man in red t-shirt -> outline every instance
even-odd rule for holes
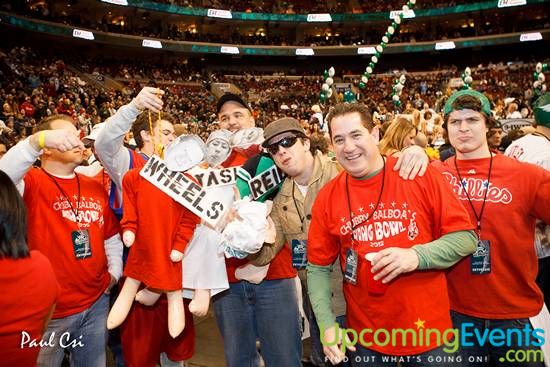
[[[543,296],[535,281],[537,273],[537,255],[533,245],[536,218],[550,224],[550,172],[534,165],[522,163],[503,155],[491,153],[486,134],[491,127],[490,121],[491,112],[489,100],[481,93],[470,90],[458,91],[450,97],[444,107],[444,127],[456,152],[455,156],[438,165],[477,227],[479,239],[476,252],[453,267],[447,275],[453,322],[463,333],[476,332],[483,335],[522,333],[522,337],[507,338],[505,345],[479,341],[472,337],[471,346],[462,346],[462,352],[465,360],[481,358],[483,362],[472,362],[468,366],[509,365],[507,354],[508,350],[519,350],[540,349],[542,339],[535,334],[525,331],[531,327],[529,318],[538,315],[543,306]],[[521,366],[543,366],[540,356],[538,360],[523,362]]]
[[[338,161],[344,170],[320,190],[312,209],[308,243],[308,278],[310,299],[319,325],[325,354],[334,365],[345,357],[339,346],[343,341],[330,305],[330,272],[332,264],[339,255],[344,278],[343,290],[347,305],[346,326],[361,336],[357,344],[348,348],[355,352],[350,359],[353,366],[396,366],[398,362],[383,363],[384,356],[398,356],[402,366],[446,366],[446,362],[436,359],[445,355],[441,345],[443,338],[438,339],[451,325],[445,275],[440,269],[447,268],[475,250],[475,236],[471,230],[473,226],[465,210],[450,189],[445,186],[443,177],[435,169],[428,167],[424,176],[412,180],[402,180],[394,169],[397,159],[380,155],[377,145],[378,135],[366,106],[359,104],[337,104],[327,117],[329,131]],[[388,338],[380,338],[381,330]]]
[[[38,132],[16,145],[0,161],[0,169],[6,172],[23,193],[23,198],[28,208],[28,245],[31,250],[39,250],[50,260],[60,287],[58,301],[50,323],[43,337],[49,343],[41,348],[38,359],[38,366],[60,366],[66,350],[70,353],[71,365],[87,365],[102,366],[106,365],[105,344],[107,335],[106,322],[110,289],[117,281],[122,269],[122,243],[120,239],[118,222],[110,209],[104,188],[92,179],[74,172],[83,159],[83,146],[72,119],[65,115],[54,115],[45,119],[38,128]],[[41,158],[41,168],[31,168],[37,157]]]

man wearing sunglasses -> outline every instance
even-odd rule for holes
[[[288,249],[278,253],[271,262],[265,278],[260,282],[242,280],[241,276],[248,268],[249,259],[226,258],[226,267],[230,288],[229,290],[213,298],[214,309],[218,326],[223,339],[225,360],[227,367],[260,366],[260,358],[255,341],[260,340],[261,355],[266,366],[301,367],[300,319],[296,298],[295,278],[297,273],[290,265],[290,253]],[[248,104],[238,95],[227,93],[219,99],[217,109],[220,128],[229,130],[234,133],[244,129],[254,127],[255,122]],[[264,155],[258,156],[260,151],[258,143],[244,149],[233,149],[229,157],[221,164],[225,167],[230,167],[242,165],[244,170],[254,177],[258,174],[257,170],[263,167],[263,163],[270,159]]]
[[[320,152],[313,150],[303,128],[297,120],[290,118],[283,118],[270,123],[264,130],[265,141],[262,145],[274,160],[276,164],[287,176],[280,191],[275,199],[271,216],[275,224],[277,236],[274,244],[266,244],[259,253],[252,256],[252,263],[259,266],[269,263],[286,242],[291,247],[292,259],[292,264],[298,271],[302,285],[304,310],[310,324],[310,334],[312,338],[312,353],[310,359],[312,364],[320,366],[324,364],[323,348],[320,341],[320,332],[315,319],[307,293],[308,289],[305,270],[307,263],[307,239],[309,226],[312,218],[311,211],[313,203],[318,193],[324,185],[338,175],[341,169],[337,162],[331,160],[324,156]],[[404,177],[414,179],[417,173],[423,174],[429,161],[422,149],[418,147],[412,147],[404,151],[401,162],[408,162],[395,167],[401,168],[400,175]],[[341,271],[335,271],[331,275],[334,310],[336,315],[343,315],[345,311],[345,305],[341,289],[338,285],[342,280]]]

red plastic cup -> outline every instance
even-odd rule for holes
[[[367,265],[367,274],[368,272],[367,281],[367,291],[372,294],[379,295],[384,295],[389,285],[388,283],[382,283],[382,279],[378,280],[375,280],[374,277],[377,273],[372,273],[372,265],[371,260],[377,255],[376,251],[371,253],[366,253],[365,257]]]

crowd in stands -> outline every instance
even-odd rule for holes
[[[323,13],[364,13],[397,10],[405,3],[401,0],[381,1],[360,1],[354,4],[350,1],[335,0],[331,0],[324,2],[319,2],[311,0],[288,1],[262,0],[226,0],[222,1],[218,0],[155,0],[157,2],[182,6],[187,7],[224,9],[241,12],[271,13],[282,14]],[[418,6],[422,8],[439,8],[453,6],[468,2],[464,0],[452,1],[431,1],[418,2]]]
[[[231,27],[219,30],[180,28],[178,24],[166,22],[166,17],[149,15],[135,19],[126,16],[125,22],[113,22],[114,16],[105,10],[103,15],[90,12],[64,10],[48,11],[46,2],[43,9],[32,5],[14,7],[3,5],[7,10],[35,18],[101,31],[180,41],[216,43],[225,43],[243,45],[323,46],[377,44],[386,31],[387,24],[381,23],[377,26],[359,26],[355,29],[343,28],[335,28],[331,31],[297,36],[294,32],[288,33],[282,28],[271,29],[267,27],[261,32],[238,31]],[[437,22],[413,23],[396,34],[391,43],[406,43],[489,35],[549,28],[550,22],[547,15],[532,18],[532,12],[520,11],[512,13],[486,12],[481,14],[477,20],[470,19],[469,15],[465,15],[463,21],[454,21],[450,23]]]
[[[121,106],[129,102],[144,85],[157,85],[166,92],[164,111],[173,114],[188,132],[205,137],[216,127],[215,100],[209,89],[210,83],[218,82],[231,83],[241,90],[251,104],[257,125],[261,127],[280,117],[289,116],[299,119],[312,131],[317,128],[308,125],[313,114],[311,107],[317,104],[326,109],[334,100],[342,100],[346,85],[353,85],[352,90],[363,101],[368,104],[380,124],[392,120],[396,112],[408,114],[419,129],[429,133],[429,144],[442,139],[438,127],[440,120],[437,113],[450,90],[449,85],[459,79],[461,71],[454,67],[435,72],[407,73],[407,81],[401,97],[402,107],[397,109],[391,100],[392,87],[397,75],[381,74],[370,80],[366,90],[358,89],[359,76],[346,72],[335,81],[344,85],[335,90],[333,99],[324,104],[319,103],[319,93],[322,80],[320,74],[300,77],[266,76],[243,73],[232,75],[199,68],[197,64],[186,64],[169,63],[148,68],[141,62],[111,63],[105,60],[83,61],[69,57],[65,59],[46,57],[29,48],[17,47],[6,51],[0,63],[1,80],[0,85],[1,125],[0,141],[8,147],[32,133],[37,123],[42,117],[55,113],[65,113],[73,116],[85,135],[95,124],[107,119]],[[535,65],[519,63],[511,66],[493,64],[471,69],[475,88],[483,92],[492,100],[497,118],[518,117],[531,117],[529,102],[532,96],[532,73]],[[117,79],[124,88],[118,90],[106,89],[70,70],[98,74]]]

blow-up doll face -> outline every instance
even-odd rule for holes
[[[227,159],[231,152],[230,137],[231,133],[229,131],[224,129],[220,129],[212,132],[209,136],[206,143],[206,157],[205,159],[211,167],[215,167],[221,164]]]
[[[165,150],[164,159],[167,166],[171,171],[186,171],[200,163],[204,160],[206,153],[206,147],[203,141],[198,136],[192,135],[182,135],[172,142]]]
[[[217,166],[225,161],[229,155],[231,150],[229,144],[229,142],[221,139],[214,139],[207,144],[206,160],[209,164],[209,165],[213,167]]]
[[[263,129],[256,127],[242,129],[234,133],[231,137],[231,146],[245,149],[250,146],[254,144],[259,144],[263,142]]]

